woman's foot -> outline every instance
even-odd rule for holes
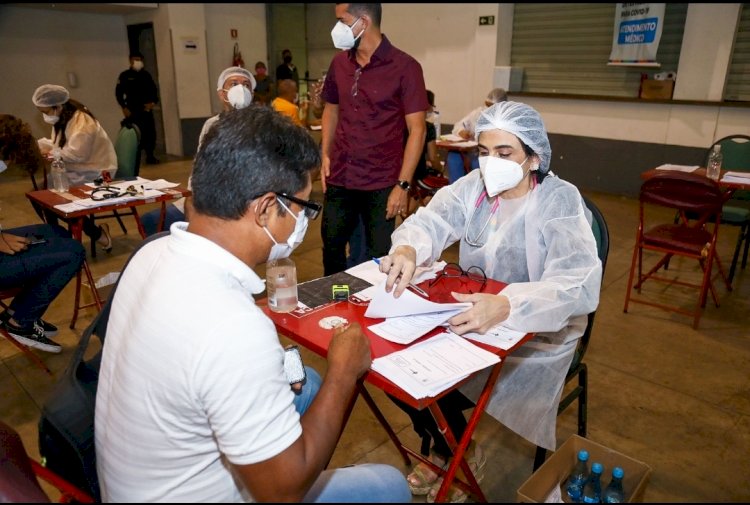
[[[108,253],[112,251],[112,241],[110,233],[108,224],[105,223],[99,226],[100,233],[100,237],[97,239],[97,243],[101,246],[104,251]]]
[[[418,496],[428,495],[433,485],[438,480],[439,475],[432,470],[427,464],[420,462],[413,468],[411,473],[407,476],[407,481],[410,489],[413,495]],[[448,461],[432,451],[430,458],[433,463],[443,469],[447,468]]]
[[[478,484],[481,483],[484,477],[484,468],[486,464],[486,456],[478,443],[472,440],[468,449],[465,455],[466,460]],[[462,503],[466,501],[468,496],[459,486],[452,485],[449,490],[446,498],[448,502],[455,503]],[[443,477],[438,477],[427,494],[426,501],[430,503],[434,503],[443,481]],[[459,469],[457,477],[463,476],[463,472]]]

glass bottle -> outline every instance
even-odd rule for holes
[[[51,190],[55,192],[65,192],[69,190],[69,183],[64,162],[59,153],[55,153],[50,166]]]
[[[567,480],[565,489],[568,495],[573,502],[580,502],[582,494],[583,487],[589,475],[588,463],[589,453],[584,449],[582,449],[578,452],[576,465]]]
[[[622,480],[624,476],[624,470],[620,467],[614,467],[612,471],[612,478],[602,495],[602,503],[620,503],[624,502],[624,493]]]
[[[581,500],[584,503],[601,503],[601,477],[603,470],[603,464],[596,462],[594,462],[591,467],[591,472],[588,479],[584,485]]]
[[[718,181],[720,176],[723,157],[721,150],[721,146],[717,144],[718,145],[714,145],[709,157],[706,175],[709,178]]]

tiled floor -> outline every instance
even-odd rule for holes
[[[691,329],[691,318],[640,305],[632,305],[627,315],[622,310],[637,218],[636,200],[604,194],[587,193],[602,211],[609,225],[611,242],[609,259],[591,344],[586,357],[589,369],[588,438],[648,464],[653,470],[645,495],[645,502],[750,501],[750,371],[750,270],[737,272],[731,294],[719,285],[720,309],[709,303],[698,330]],[[0,417],[20,431],[28,451],[37,458],[37,425],[39,409],[56,381],[39,370],[6,341],[0,339]],[[516,501],[516,489],[530,476],[535,447],[485,415],[475,434],[489,456],[482,488],[491,502]],[[380,426],[363,403],[359,402],[333,456],[332,467],[369,461],[389,462],[408,472]],[[88,308],[74,330],[68,329],[73,303],[74,286],[72,282],[44,316],[63,330],[57,339],[65,346],[61,355],[39,354],[58,377],[65,368],[81,333],[95,313]],[[23,194],[31,185],[24,175],[12,169],[0,176],[0,220],[5,228],[39,221]],[[124,236],[115,221],[109,221],[115,243],[111,255],[100,252],[90,264],[96,278],[119,269],[139,240],[131,218],[124,218],[130,232]],[[305,241],[294,254],[300,282],[322,275],[319,221],[312,222]],[[142,176],[186,182],[191,162],[174,161],[141,168]],[[387,417],[404,440],[417,442],[406,416],[376,391],[371,391]],[[558,446],[577,430],[574,406],[558,418]],[[675,286],[650,290],[656,296],[682,300],[689,308],[693,294]],[[735,229],[721,229],[720,255],[728,265],[736,236]],[[325,361],[304,351],[305,362],[324,369]],[[676,261],[670,273],[693,265]],[[316,184],[313,198],[321,198],[320,185]]]

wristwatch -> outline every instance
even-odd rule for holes
[[[409,191],[409,190],[411,186],[409,182],[404,180],[400,180],[397,184],[399,187],[405,191]]]

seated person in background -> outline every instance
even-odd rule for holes
[[[255,80],[250,71],[244,68],[234,66],[226,69],[219,76],[217,84],[217,93],[222,105],[224,112],[234,109],[239,109],[247,107],[253,102],[252,90],[255,86]],[[191,197],[178,199],[172,204],[167,205],[165,218],[162,230],[168,230],[174,222],[188,220]],[[140,217],[147,236],[157,233],[161,210],[157,209],[148,212]],[[197,151],[200,151],[202,143],[209,129],[220,117],[221,113],[206,120],[199,135]],[[191,185],[189,180],[187,189],[191,189]]]
[[[473,303],[472,308],[449,319],[450,330],[460,335],[475,331],[482,334],[500,323],[513,330],[536,333],[534,338],[508,357],[485,412],[536,445],[554,451],[557,410],[564,382],[578,342],[587,325],[587,315],[598,307],[602,270],[591,225],[591,216],[577,188],[550,172],[551,150],[544,123],[536,110],[522,103],[504,102],[493,105],[481,114],[477,122],[480,169],[439,190],[434,197],[393,232],[391,254],[381,260],[380,270],[388,274],[385,288],[398,298],[411,280],[417,266],[430,266],[450,246],[460,241],[459,264],[464,270],[479,266],[489,278],[509,283],[499,294],[452,294],[457,301]],[[457,439],[461,437],[467,424],[461,411],[476,401],[489,373],[489,368],[456,391],[438,401]],[[427,439],[434,438],[433,461],[442,466],[452,454],[428,410],[417,411],[399,403],[411,416],[417,432]],[[408,477],[412,493],[435,495],[440,486],[437,475],[422,463]],[[472,441],[475,450],[467,452],[467,462],[481,475],[484,458]],[[456,487],[448,495],[459,500],[463,493]]]
[[[419,191],[418,185],[420,181],[429,186],[434,181],[429,179],[425,181],[427,176],[438,177],[437,181],[444,180],[446,181],[440,185],[444,185],[447,181],[442,175],[442,165],[437,154],[436,138],[437,138],[435,125],[430,121],[426,121],[426,133],[423,151],[422,155],[419,159],[415,170],[413,183],[414,191]],[[426,112],[429,115],[434,112],[435,100],[434,93],[430,90],[426,90],[429,107]],[[410,198],[407,205],[407,215],[412,213],[413,200]],[[429,201],[429,197],[424,199],[425,203]]]
[[[71,98],[67,89],[62,86],[51,84],[46,84],[37,88],[32,97],[33,103],[42,114],[45,122],[52,125],[51,138],[38,139],[39,148],[43,156],[50,158],[58,152],[65,166],[70,186],[77,186],[92,182],[106,172],[114,179],[117,171],[117,159],[113,144],[102,127],[85,105]],[[107,223],[97,227],[92,217],[84,217],[83,229],[87,236],[99,243],[106,252],[112,251],[112,241]],[[54,213],[47,213],[47,222],[53,224],[58,222]]]
[[[404,476],[393,466],[370,464],[325,470],[343,428],[343,419],[358,380],[371,364],[370,343],[358,324],[334,332],[329,347],[325,380],[309,368],[307,382],[295,393],[283,370],[284,351],[272,321],[258,308],[253,297],[266,288],[253,269],[271,259],[288,257],[303,238],[310,218],[315,218],[322,205],[309,201],[312,188],[311,174],[320,168],[320,150],[310,135],[267,107],[258,106],[224,113],[207,134],[192,171],[193,207],[190,221],[172,224],[171,234],[149,243],[136,253],[122,275],[113,302],[103,350],[95,413],[97,469],[104,501],[158,502],[312,501],[316,502],[409,501],[410,495]]]
[[[294,123],[299,126],[307,127],[307,119],[309,100],[304,100],[298,107],[299,98],[297,85],[295,81],[290,79],[284,79],[278,82],[278,95],[271,103],[273,109],[282,114],[291,118]]]
[[[0,324],[14,339],[23,344],[46,352],[59,353],[63,347],[50,339],[59,333],[57,327],[41,318],[44,313],[81,267],[85,258],[85,250],[78,240],[72,239],[67,231],[56,225],[39,224],[3,230],[0,225],[0,289],[24,288],[10,303],[8,309],[0,313]],[[18,129],[7,129],[9,122],[23,123],[13,116],[1,115],[0,120],[0,172],[16,162],[12,152],[20,147],[15,133]],[[41,243],[32,243],[42,239]]]
[[[481,113],[494,104],[507,101],[507,94],[505,90],[501,88],[494,88],[488,94],[483,105],[473,110],[453,126],[452,134],[460,137],[466,140],[475,140],[475,125]],[[445,166],[446,166],[450,183],[454,182],[459,178],[466,174],[463,157],[460,153],[452,151],[447,154]],[[471,155],[471,169],[479,168],[476,155]]]
[[[256,83],[255,87],[253,91],[254,101],[255,102],[265,105],[270,105],[271,100],[274,87],[272,78],[267,73],[267,69],[265,63],[261,61],[258,61],[255,66],[255,74],[254,76]]]

